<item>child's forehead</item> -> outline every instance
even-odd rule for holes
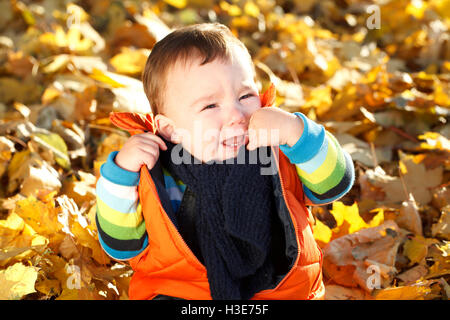
[[[168,75],[166,83],[166,89],[178,87],[188,88],[189,92],[194,91],[215,89],[222,84],[227,83],[234,87],[251,86],[254,81],[254,69],[248,62],[239,57],[239,61],[228,59],[217,58],[205,64],[201,64],[201,58],[194,60],[182,62],[172,67]]]
[[[207,57],[205,53],[201,53],[201,51],[195,48],[193,48],[181,54],[177,55],[173,62],[168,67],[168,72],[174,72],[175,70],[184,72],[188,72],[192,67],[196,67],[204,65],[209,63],[218,62],[224,64],[236,64],[252,66],[252,62],[251,58],[244,48],[236,45],[230,45],[227,51],[216,54],[214,57]]]

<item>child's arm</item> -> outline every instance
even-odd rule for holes
[[[297,172],[302,182],[307,205],[321,205],[330,203],[340,198],[349,191],[353,184],[354,180],[354,168],[352,160],[349,154],[341,148],[339,144],[333,135],[325,130],[323,126],[316,123],[299,112],[294,113],[303,121],[304,130],[301,136],[297,142],[291,148],[287,144],[279,146],[282,152],[289,158],[290,162],[296,165]]]
[[[113,162],[118,150],[110,153],[106,162],[101,166],[100,171],[101,175],[96,186],[97,202],[96,221],[100,243],[104,251],[115,260],[127,260],[136,256],[144,250],[148,244],[148,238],[142,213],[141,205],[139,201],[137,189],[139,181],[140,172],[134,172],[123,169]]]

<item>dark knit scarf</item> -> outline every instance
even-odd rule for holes
[[[273,264],[268,254],[271,248],[271,221],[274,210],[272,181],[270,175],[262,175],[260,169],[265,166],[261,164],[258,149],[249,152],[243,145],[240,149],[234,164],[220,163],[202,163],[196,159],[186,150],[179,145],[172,156],[190,160],[179,164],[175,164],[171,155],[175,145],[168,141],[164,140],[168,147],[167,151],[161,151],[160,158],[163,164],[176,179],[180,179],[195,195],[195,228],[198,244],[206,268],[212,299],[250,299],[255,293],[268,287],[273,280],[274,272]],[[270,147],[264,147],[262,155],[270,157],[271,153]],[[245,164],[239,164],[237,160],[242,156],[241,152],[245,152]],[[249,159],[257,155],[257,164],[250,164]],[[177,216],[182,215],[182,212],[177,212]]]

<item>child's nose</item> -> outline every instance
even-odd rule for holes
[[[227,126],[232,126],[238,124],[244,124],[246,121],[246,117],[242,107],[240,104],[235,104],[226,110],[226,114],[227,113],[225,117]]]

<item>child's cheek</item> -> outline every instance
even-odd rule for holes
[[[251,115],[252,117],[254,113],[261,109],[261,104],[259,98],[255,98],[257,99],[251,99],[254,100],[250,103],[247,103],[245,106],[248,112],[247,113],[247,118],[250,119]]]

